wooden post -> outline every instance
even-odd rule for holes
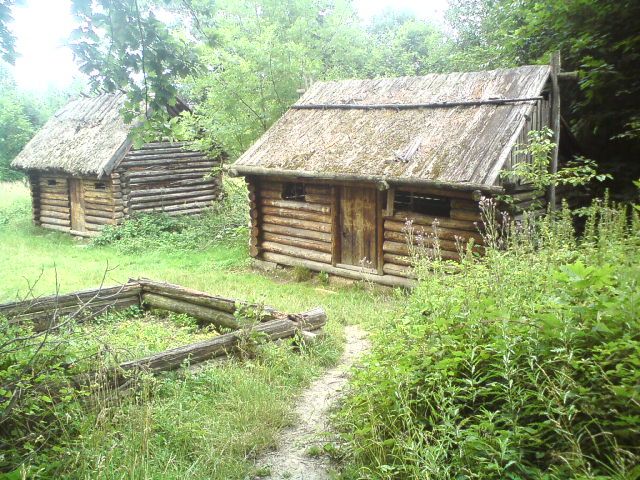
[[[551,63],[551,80],[552,84],[551,113],[551,124],[553,132],[553,140],[555,144],[552,154],[550,169],[552,174],[557,173],[558,167],[558,159],[560,135],[560,92],[558,78],[561,67],[561,59],[560,52],[558,51],[553,53]],[[555,185],[550,185],[548,193],[548,198],[551,210],[554,211],[556,207],[556,190]]]

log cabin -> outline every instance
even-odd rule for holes
[[[416,229],[430,231],[437,220],[441,256],[446,259],[458,259],[457,238],[464,242],[471,238],[481,246],[479,199],[511,192],[517,206],[525,207],[537,198],[532,186],[517,179],[506,179],[502,172],[509,171],[516,162],[531,161],[521,150],[528,140],[528,132],[558,125],[559,115],[558,66],[538,65],[481,72],[439,74],[413,77],[317,82],[253,145],[231,166],[230,174],[245,177],[249,190],[251,213],[251,255],[257,259],[286,266],[300,266],[350,278],[365,279],[391,286],[410,286],[412,282],[411,241],[407,241],[407,221]]]
[[[125,123],[122,112],[126,98],[123,92],[76,99],[64,106],[42,127],[14,160],[11,166],[27,173],[31,191],[33,220],[36,225],[85,237],[96,236],[105,225],[115,225],[135,213],[164,212],[169,215],[199,214],[221,195],[221,175],[213,172],[220,164],[220,158],[208,158],[204,153],[192,150],[187,143],[159,141],[147,143],[137,148],[132,143],[132,133],[135,123]],[[179,101],[176,106],[166,109],[172,115],[177,115],[187,107]]]

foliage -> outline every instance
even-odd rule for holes
[[[184,40],[171,35],[166,25],[158,19],[154,11],[137,0],[107,0],[100,2],[89,0],[73,0],[72,9],[80,24],[71,37],[73,51],[80,64],[81,71],[88,75],[93,86],[111,92],[127,89],[129,96],[126,118],[129,122],[139,113],[165,116],[167,106],[175,107],[177,99],[176,81],[194,72],[197,67],[193,52]]]
[[[133,253],[151,249],[204,249],[214,244],[224,242],[237,242],[246,232],[248,221],[247,189],[243,182],[227,178],[223,183],[224,189],[223,199],[213,203],[211,208],[201,215],[177,217],[161,213],[137,215],[125,220],[121,225],[106,227],[92,243],[96,246],[111,245],[123,252]]]
[[[527,2],[516,0],[450,0],[447,15],[449,23],[455,32],[455,46],[449,59],[451,69],[483,69],[535,63],[548,63],[550,52],[561,50],[563,71],[579,71],[578,89],[570,83],[562,83],[563,115],[570,122],[584,149],[610,171],[620,174],[620,181],[629,182],[628,169],[632,168],[631,178],[636,178],[639,167],[635,159],[640,151],[640,144],[636,125],[640,110],[640,83],[636,80],[640,74],[640,37],[636,34],[640,29],[640,4],[632,0],[617,1],[569,0],[538,0]]]
[[[15,48],[15,39],[8,25],[12,22],[11,8],[15,5],[19,5],[25,2],[22,0],[0,0],[0,61],[4,61],[10,64],[14,64],[17,54]]]
[[[420,266],[420,281],[401,317],[376,332],[374,352],[352,381],[352,391],[339,417],[347,443],[346,453],[354,460],[353,478],[432,478],[436,479],[507,478],[634,478],[638,476],[640,411],[638,366],[640,362],[639,288],[640,278],[640,222],[636,213],[630,226],[627,208],[596,201],[589,211],[584,238],[575,239],[572,232],[571,216],[566,210],[559,220],[527,220],[509,238],[509,251],[489,250],[482,262],[467,256],[458,274],[436,261]]]
[[[17,179],[22,177],[22,173],[11,169],[9,164],[31,138],[38,128],[46,122],[50,115],[66,101],[66,93],[53,89],[49,90],[42,94],[24,92],[18,89],[8,68],[0,63],[0,181]]]
[[[548,187],[552,186],[556,187],[564,185],[573,187],[584,186],[594,181],[601,182],[611,177],[611,175],[598,173],[596,163],[592,160],[579,156],[567,162],[555,172],[550,171],[549,167],[556,144],[552,141],[554,136],[552,130],[546,127],[541,130],[533,130],[528,133],[528,142],[517,150],[517,155],[523,155],[530,160],[516,163],[511,170],[501,172],[505,178],[517,179],[526,184],[530,184],[539,195],[543,195]],[[540,206],[534,203],[534,209]]]

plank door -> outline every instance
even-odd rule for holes
[[[71,229],[73,230],[82,232],[86,231],[85,219],[84,202],[82,180],[77,178],[68,178],[69,189],[71,224]]]
[[[340,265],[362,267],[366,269],[375,270],[378,264],[377,243],[377,193],[375,189],[359,187],[341,187],[340,194],[340,227],[337,233],[340,237]]]

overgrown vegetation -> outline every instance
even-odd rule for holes
[[[637,478],[640,466],[640,376],[640,328],[638,310],[640,303],[640,219],[626,207],[597,200],[586,212],[585,235],[575,238],[571,213],[566,209],[555,219],[525,220],[509,232],[507,252],[490,248],[482,261],[468,255],[456,275],[442,261],[421,261],[420,280],[401,317],[376,331],[374,352],[352,381],[352,393],[339,416],[346,442],[346,453],[354,461],[348,478],[432,478],[436,479],[539,478]]]
[[[106,227],[92,242],[94,246],[104,246],[109,245],[124,253],[132,253],[148,250],[160,249],[164,250],[185,249],[183,250],[205,249],[218,243],[235,242],[246,237],[249,219],[248,193],[244,181],[225,178],[223,185],[223,198],[215,203],[201,216],[171,216],[162,213],[137,215],[125,220],[122,225]]]
[[[19,477],[37,478],[68,477],[73,471],[73,478],[182,478],[186,470],[195,478],[245,478],[251,469],[245,458],[254,448],[263,448],[273,441],[273,434],[287,422],[287,398],[322,368],[332,364],[337,358],[336,341],[328,339],[311,347],[298,348],[298,354],[291,349],[291,342],[277,345],[246,339],[251,345],[251,362],[231,361],[225,365],[207,365],[157,377],[138,373],[128,381],[129,389],[116,389],[104,378],[119,362],[200,340],[216,334],[208,329],[201,331],[187,317],[171,315],[163,321],[153,317],[140,318],[140,312],[133,309],[129,312],[111,314],[84,325],[66,321],[63,328],[38,334],[25,325],[10,325],[0,318],[0,406],[2,410],[0,421],[0,471],[12,471]],[[87,371],[96,377],[89,383],[79,380]]]
[[[342,324],[364,317],[382,322],[389,317],[396,301],[386,293],[372,293],[359,288],[320,286],[315,281],[294,282],[289,275],[261,275],[247,268],[246,239],[233,236],[216,241],[206,238],[195,248],[170,248],[148,239],[139,243],[153,246],[132,251],[118,245],[92,246],[61,233],[47,231],[31,225],[29,191],[22,183],[0,184],[0,232],[0,257],[12,260],[0,262],[0,302],[23,298],[29,291],[38,296],[99,286],[108,265],[106,284],[124,283],[129,277],[147,276],[218,294],[267,304],[283,311],[297,312],[321,305],[328,311],[327,340],[297,353],[286,345],[261,344],[256,348],[248,337],[246,361],[200,367],[153,378],[141,378],[139,388],[129,394],[115,395],[110,390],[91,396],[81,389],[33,392],[32,410],[9,439],[28,432],[2,450],[1,468],[26,472],[27,478],[184,478],[186,473],[195,478],[244,479],[251,473],[253,456],[273,445],[276,433],[291,421],[292,399],[301,387],[338,358]],[[67,377],[59,367],[73,361],[80,367],[108,365],[211,334],[197,330],[189,317],[175,315],[162,319],[136,316],[112,317],[63,332],[49,342],[36,364],[28,364],[34,345],[17,359],[1,355],[3,376],[23,372],[27,388],[45,380],[64,386]],[[21,333],[2,330],[3,339],[20,337]],[[6,406],[6,393],[1,393],[0,417]]]

